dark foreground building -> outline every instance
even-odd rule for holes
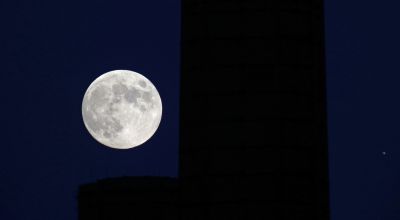
[[[328,170],[323,35],[323,0],[251,0],[247,1],[221,0],[182,0],[182,56],[180,162],[178,219],[174,210],[171,215],[174,219],[193,220],[223,219],[232,220],[276,220],[324,220],[329,219],[328,188]],[[102,217],[84,201],[99,198],[85,190],[80,197],[82,219],[120,219],[108,217],[119,213],[114,209],[108,209],[108,204],[101,203]],[[158,198],[143,204],[133,191],[128,194],[140,207],[127,203],[119,202],[119,209],[140,210],[155,210],[152,203],[157,204]],[[147,219],[132,211],[129,219]],[[125,193],[121,193],[112,201],[126,200]],[[103,187],[95,193],[103,193]],[[175,194],[170,197],[175,201]],[[160,188],[154,187],[156,193]]]
[[[181,115],[180,178],[182,182],[183,199],[182,203],[183,219],[272,219],[296,219],[319,220],[328,219],[328,163],[325,94],[323,30],[323,9],[322,0],[260,0],[240,1],[188,0],[183,2],[183,25]]]
[[[179,219],[178,204],[178,184],[176,179],[160,177],[124,177],[120,178],[114,178],[102,180],[96,183],[80,186],[78,198],[79,202],[78,207],[80,220],[134,220],[138,219],[149,220],[174,220]]]

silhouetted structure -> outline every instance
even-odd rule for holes
[[[287,220],[329,220],[328,197],[328,170],[323,35],[323,9],[322,0],[250,0],[246,1],[224,0],[183,0],[182,35],[182,79],[181,83],[180,186],[177,191],[175,180],[156,179],[138,184],[135,179],[119,181],[121,185],[107,186],[106,182],[82,187],[80,195],[80,219],[171,219],[194,220],[223,219],[258,220],[274,219]],[[169,218],[150,217],[144,213],[156,213],[166,207],[172,207]],[[128,214],[130,218],[116,218],[121,212]],[[180,198],[178,209],[176,201],[178,190]],[[161,206],[153,207],[161,200],[165,202]],[[143,194],[142,187],[150,189]]]
[[[247,1],[207,0],[183,0],[181,108],[180,162],[183,198],[182,203],[183,219],[272,219],[296,219],[319,220],[328,219],[328,164],[325,95],[323,28],[323,0],[251,0]]]
[[[143,220],[163,220],[178,219],[178,185],[177,180],[173,178],[155,177],[125,177],[121,178],[114,178],[102,180],[96,183],[84,185],[80,187],[78,200],[79,216],[79,220],[134,220],[138,219]]]

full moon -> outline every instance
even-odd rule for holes
[[[83,98],[82,107],[82,115],[85,126],[93,138],[102,144],[115,149],[127,149],[135,147],[142,144],[152,137],[156,131],[160,123],[162,114],[162,104],[160,96],[156,88],[149,80],[139,73],[127,70],[114,70],[101,75],[90,84]]]

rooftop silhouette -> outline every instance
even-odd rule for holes
[[[95,183],[84,185],[80,187],[78,201],[79,215],[79,219],[166,219],[178,219],[178,185],[177,180],[173,178],[157,177],[122,177],[120,178],[113,178],[101,180]]]

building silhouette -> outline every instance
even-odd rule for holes
[[[182,182],[183,203],[183,219],[193,219],[193,213],[200,214],[194,219],[300,219],[317,220],[328,219],[328,176],[324,64],[323,31],[323,9],[322,0],[218,1],[207,0],[191,1],[183,1],[183,25],[181,114],[180,178]]]
[[[171,219],[194,220],[219,219],[240,219],[263,220],[267,219],[292,220],[296,219],[319,220],[329,219],[328,186],[328,159],[326,118],[323,10],[322,0],[301,1],[297,0],[251,0],[247,1],[223,0],[182,0],[182,37],[181,116],[179,189],[173,187],[177,195],[170,194],[174,205]],[[82,188],[80,196],[80,213],[87,213],[80,219],[117,219],[104,217],[94,217],[93,211],[98,209],[85,205],[97,193],[102,194],[104,189],[92,186],[98,189],[94,194],[87,194],[91,190]],[[148,212],[154,209],[149,200],[148,206],[139,208]],[[131,219],[146,219],[132,211]],[[125,193],[120,193],[121,197],[115,197],[115,202],[125,199]],[[112,209],[106,209],[103,203],[102,212],[117,213]],[[133,205],[125,205],[130,209],[140,209]],[[155,184],[154,193],[160,190],[159,185]],[[133,198],[140,204],[141,196]],[[160,200],[154,197],[154,202]]]
[[[153,220],[175,220],[179,218],[178,205],[178,183],[176,179],[163,177],[123,177],[119,178],[113,178],[101,180],[95,183],[80,186],[78,198],[79,219],[83,220],[87,219],[104,220],[134,220],[138,219]]]

